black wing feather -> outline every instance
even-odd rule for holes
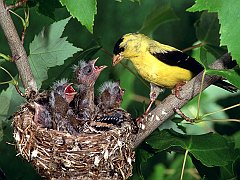
[[[180,51],[169,51],[165,53],[152,53],[152,55],[158,59],[166,64],[170,65],[171,66],[176,66],[189,70],[195,75],[196,75],[201,72],[204,68],[202,67],[200,63],[198,63],[195,59]]]
[[[200,63],[198,63],[195,59],[180,51],[170,51],[166,53],[152,53],[153,56],[165,63],[171,66],[176,66],[189,70],[195,75],[196,75],[201,72],[204,68],[202,67]],[[228,91],[233,93],[237,91],[237,88],[233,85],[220,79],[213,84]],[[232,66],[234,67],[233,64]]]
[[[120,47],[120,45],[123,41],[123,38],[120,38],[116,43],[113,50],[113,54],[116,55],[124,51],[124,48],[122,47]]]

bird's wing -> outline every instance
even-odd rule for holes
[[[179,50],[172,48],[173,49],[169,48],[169,49],[167,48],[171,46],[168,46],[160,44],[159,45],[157,44],[149,46],[149,51],[151,55],[152,55],[162,62],[171,66],[176,66],[189,70],[195,75],[199,73],[203,70],[203,68],[195,59],[188,55],[184,53]]]

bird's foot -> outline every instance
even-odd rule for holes
[[[192,119],[187,116],[178,108],[175,108],[173,109],[174,111],[175,112],[182,118],[188,122],[193,123],[194,122],[193,119]]]
[[[137,117],[135,121],[138,128],[144,130],[145,128],[145,121],[148,115],[149,114],[145,112],[145,113],[138,117],[138,119]]]
[[[182,85],[183,87],[186,83],[186,81],[182,81],[182,82],[177,83],[175,87],[172,91],[172,95],[173,93],[178,99],[182,100],[184,99],[180,96],[180,92],[182,89]]]

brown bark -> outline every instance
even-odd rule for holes
[[[12,58],[15,62],[25,89],[28,88],[37,91],[37,87],[36,82],[31,71],[26,52],[23,46],[18,34],[11,17],[9,11],[8,11],[6,6],[4,0],[0,0],[0,26],[1,26],[3,30],[12,53]]]

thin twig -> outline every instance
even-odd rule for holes
[[[205,43],[200,43],[198,44],[197,44],[193,46],[183,49],[182,52],[186,52],[191,50],[205,45]]]
[[[184,159],[182,167],[181,175],[180,180],[184,179],[183,178],[184,171],[187,157],[189,151],[187,149],[184,156]]]
[[[15,85],[15,88],[19,95],[23,97],[25,97],[25,94],[20,90],[18,85]]]
[[[210,115],[215,114],[219,112],[225,111],[233,108],[238,107],[240,106],[240,103],[236,104],[232,106],[222,109],[218,110],[214,112],[208,113],[203,115],[202,118],[206,117]]]
[[[21,0],[15,4],[7,6],[6,10],[7,8],[7,10],[12,9],[14,9],[24,5],[27,1],[28,0]]]

